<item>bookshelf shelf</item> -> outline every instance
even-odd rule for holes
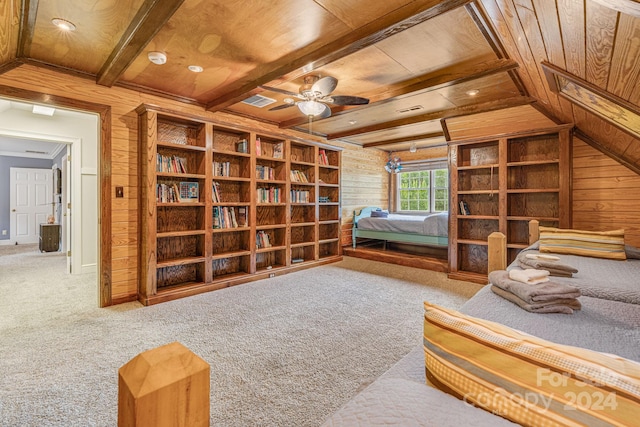
[[[149,305],[267,277],[275,270],[279,274],[340,260],[340,150],[298,140],[292,140],[231,126],[220,126],[206,120],[142,104],[137,110],[140,123],[140,173],[146,185],[141,188],[140,197],[141,211],[147,213],[141,219],[141,256],[138,296],[142,304]]]

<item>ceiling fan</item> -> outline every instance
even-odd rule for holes
[[[304,83],[300,88],[298,93],[296,93],[274,87],[264,86],[260,86],[264,89],[290,96],[284,99],[284,104],[271,108],[269,111],[279,110],[295,106],[305,115],[314,118],[328,118],[331,114],[331,109],[325,104],[346,105],[363,105],[369,103],[369,99],[355,96],[331,95],[337,86],[338,81],[335,77],[326,76],[321,78],[316,75],[309,75],[304,77]],[[298,98],[297,102],[294,98]]]

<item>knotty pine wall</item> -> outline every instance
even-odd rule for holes
[[[625,243],[640,247],[640,190],[640,176],[617,162],[606,156],[574,136],[573,147],[573,166],[572,187],[573,205],[572,218],[573,228],[597,231],[619,229],[625,229]]]

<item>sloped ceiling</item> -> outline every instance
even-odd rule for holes
[[[85,77],[105,86],[119,85],[197,105],[211,111],[225,111],[307,133],[314,132],[326,138],[389,151],[406,149],[413,142],[421,146],[443,145],[447,138],[458,138],[456,123],[464,123],[458,117],[480,114],[484,121],[503,115],[505,109],[547,121],[575,123],[584,138],[626,165],[637,166],[640,156],[639,139],[554,92],[540,66],[544,61],[588,82],[638,108],[640,101],[640,21],[632,0],[474,0],[392,0],[374,3],[369,0],[241,0],[100,0],[89,2],[78,0],[39,1],[35,0],[13,0],[0,3],[0,74],[26,63],[47,67]],[[274,110],[273,106],[286,106],[287,98],[294,99],[306,75],[332,76],[339,80],[334,94],[369,98],[369,105],[347,106],[331,104],[331,117],[309,121],[295,106]],[[75,23],[76,31],[62,32],[51,24],[52,18],[63,18]],[[273,103],[261,108],[241,102],[258,93]],[[151,51],[163,52],[168,58],[166,65],[154,65],[147,57]],[[186,68],[190,65],[201,65],[203,72],[195,74]],[[529,120],[530,126],[538,126],[537,120]]]

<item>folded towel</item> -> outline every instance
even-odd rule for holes
[[[524,255],[526,256],[525,257],[529,259],[533,259],[551,261],[559,261],[560,259],[559,257],[551,255],[534,253],[528,253]]]
[[[543,283],[549,281],[549,272],[545,270],[529,269],[513,269],[509,271],[509,278],[513,280],[519,281],[523,283],[530,284],[536,284]]]
[[[560,299],[578,298],[582,294],[578,288],[566,284],[549,281],[544,283],[533,285],[527,284],[510,279],[508,271],[502,270],[497,270],[489,273],[489,280],[493,285],[498,287],[517,296],[521,299],[530,304],[545,302]]]
[[[547,259],[550,257],[561,259],[558,257],[540,254],[522,252],[515,258],[519,266],[524,269],[529,268],[544,270],[549,271],[551,276],[568,277],[572,277],[573,273],[578,273],[577,269],[569,265],[558,262],[552,259]]]
[[[528,264],[518,259],[516,261],[518,266],[523,269],[535,268],[548,271],[550,274],[550,276],[563,277],[572,277],[574,273],[564,270],[560,270],[552,268],[548,266],[543,267],[538,263]]]
[[[574,311],[581,309],[581,304],[576,298],[562,299],[558,299],[542,303],[538,303],[530,304],[510,292],[504,290],[494,285],[490,289],[498,295],[519,306],[525,310],[534,313],[552,313],[573,314]]]

